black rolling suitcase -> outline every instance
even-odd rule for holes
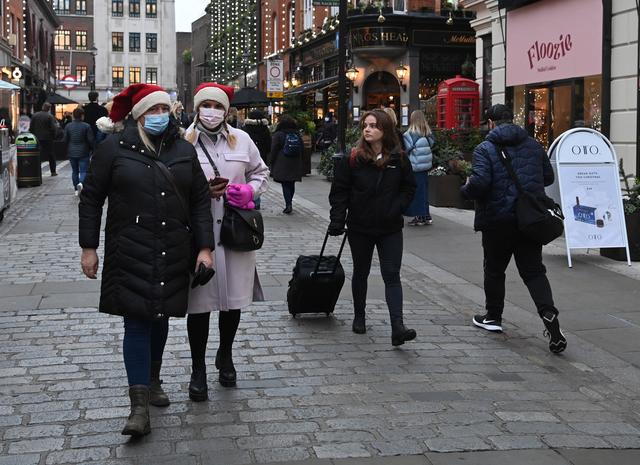
[[[295,316],[304,313],[324,313],[328,316],[333,312],[345,280],[345,273],[340,261],[347,237],[345,233],[337,256],[325,256],[324,253],[329,235],[327,231],[320,254],[309,256],[303,255],[299,256],[293,271],[293,276],[289,283],[287,295],[288,308],[291,315]]]

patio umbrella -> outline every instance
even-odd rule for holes
[[[231,106],[238,108],[242,108],[259,107],[268,106],[270,102],[266,95],[266,93],[251,87],[244,87],[236,92],[231,102]]]
[[[50,94],[49,94],[46,101],[52,104],[76,104],[77,102],[75,101],[60,95],[56,93],[52,93]]]

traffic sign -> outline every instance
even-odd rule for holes
[[[66,89],[71,90],[80,85],[80,82],[75,75],[65,75],[59,82],[59,84],[66,88]]]
[[[284,71],[283,60],[279,59],[267,60],[267,98],[284,98],[284,89],[283,85],[284,81]]]

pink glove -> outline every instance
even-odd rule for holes
[[[255,204],[253,202],[253,190],[250,185],[244,184],[230,184],[227,188],[226,195],[228,203],[232,206],[238,208],[250,209],[255,207]],[[253,203],[253,207],[248,207],[248,203]]]

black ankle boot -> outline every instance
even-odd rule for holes
[[[365,313],[363,312],[359,312],[354,314],[354,318],[352,326],[352,331],[357,334],[366,334]]]
[[[392,346],[398,346],[404,344],[404,342],[412,340],[416,338],[417,334],[415,330],[406,328],[404,325],[402,320],[392,321]]]
[[[208,400],[208,389],[207,382],[206,369],[204,366],[197,368],[193,367],[189,387],[189,397],[192,401],[196,402],[200,402]]]
[[[233,363],[231,351],[222,351],[219,349],[216,354],[215,365],[219,372],[219,383],[225,387],[235,387],[237,377],[235,368]]]

